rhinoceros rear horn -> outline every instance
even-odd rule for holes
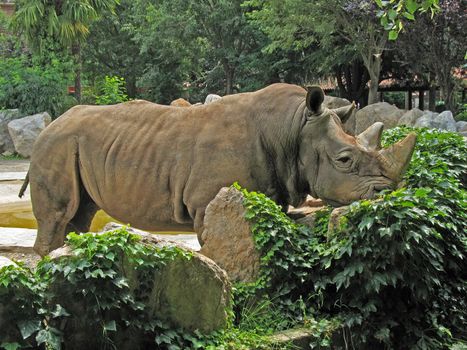
[[[356,106],[354,102],[352,102],[352,104],[346,106],[340,107],[336,109],[333,109],[333,112],[340,118],[342,123],[345,123],[350,117],[355,110]]]
[[[372,150],[381,150],[381,138],[384,125],[382,122],[376,122],[361,133],[356,137],[358,142],[367,149]]]
[[[394,181],[398,182],[402,177],[410,162],[415,145],[416,139],[415,133],[409,133],[404,139],[393,145],[383,150],[379,151],[383,166],[383,171],[387,177]]]
[[[313,115],[318,115],[322,113],[322,104],[324,100],[324,93],[320,86],[309,86],[307,88],[306,105],[308,109],[311,113]]]

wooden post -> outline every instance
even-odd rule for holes
[[[383,100],[383,92],[379,91],[381,92],[378,92],[379,98],[379,102],[383,102],[384,98]]]
[[[411,110],[412,108],[412,91],[409,89],[406,94],[405,99],[405,109],[407,110]]]
[[[420,89],[419,92],[419,108],[420,110],[424,110],[424,95],[425,91],[422,89]]]

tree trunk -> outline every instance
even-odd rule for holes
[[[378,97],[379,77],[379,72],[377,77],[375,76],[370,80],[369,85],[368,105],[373,104],[378,102]]]
[[[435,111],[436,103],[436,87],[432,84],[430,85],[429,92],[429,103],[428,110],[431,111]]]
[[[80,104],[81,100],[81,77],[82,67],[81,52],[81,48],[80,43],[75,43],[72,47],[72,54],[74,59],[75,67],[75,79],[74,83],[75,91],[75,97]]]
[[[364,98],[366,85],[369,79],[367,70],[361,61],[356,60],[351,63],[341,66],[335,69],[335,74],[338,84],[340,96],[346,98],[350,101],[354,101],[360,105],[364,105]]]
[[[378,54],[372,54],[367,61],[365,65],[368,71],[370,77],[369,86],[368,105],[373,104],[378,102],[378,95],[379,79],[381,70],[382,60],[382,53]]]
[[[233,70],[229,68],[227,68],[226,72],[225,70],[226,80],[226,90],[225,94],[227,95],[232,94],[233,90]]]

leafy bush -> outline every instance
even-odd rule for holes
[[[98,105],[106,105],[115,104],[123,102],[128,101],[128,97],[126,94],[125,82],[124,78],[116,76],[108,77],[110,76],[105,76],[104,81],[103,80],[98,88],[99,92],[96,98],[95,103]]]
[[[175,350],[179,349],[234,350],[255,348],[259,350],[284,349],[289,347],[274,345],[263,336],[264,328],[258,329],[245,323],[240,327],[231,327],[206,336],[197,332],[191,333],[174,327],[151,313],[147,302],[154,282],[153,277],[158,268],[175,259],[190,259],[191,254],[176,247],[153,248],[147,246],[140,241],[139,236],[129,234],[125,229],[99,234],[68,235],[68,243],[72,250],[72,254],[53,261],[46,257],[40,262],[35,273],[26,268],[10,266],[0,269],[0,349],[36,348],[59,349],[64,344],[65,348],[91,348],[95,349],[128,347]],[[244,318],[255,323],[260,318],[256,309],[243,311]],[[136,277],[140,283],[131,283]]]
[[[403,92],[385,92],[384,95],[384,101],[388,103],[396,106],[399,108],[405,108],[405,93]]]
[[[122,229],[100,235],[90,234],[79,235],[73,234],[68,235],[68,242],[74,253],[55,262],[47,258],[41,261],[35,274],[24,268],[8,267],[0,269],[0,289],[1,305],[6,305],[7,309],[1,309],[0,320],[5,321],[7,332],[3,326],[0,335],[0,346],[6,348],[16,348],[45,344],[46,348],[59,349],[62,342],[71,346],[89,345],[93,348],[113,347],[117,344],[123,344],[125,339],[138,339],[143,347],[147,346],[157,349],[181,349],[192,346],[199,336],[172,329],[171,325],[150,315],[145,302],[148,297],[147,292],[154,273],[159,267],[177,258],[190,259],[190,254],[176,247],[150,248],[139,241],[139,237]],[[131,289],[129,279],[137,277],[141,282],[136,289]],[[128,270],[121,269],[123,259]],[[57,304],[60,300],[67,305]]]
[[[65,105],[67,94],[67,77],[60,62],[55,59],[45,66],[34,64],[24,57],[18,58],[7,58],[0,61],[0,108],[18,108],[23,116],[47,111],[53,117],[59,116],[68,106]]]
[[[467,121],[467,104],[464,103],[463,105],[459,105],[459,109],[458,113],[455,117],[456,121]]]
[[[19,266],[10,265],[0,269],[0,348],[13,349],[35,345],[34,339],[31,339],[31,335],[42,329],[43,308],[44,286],[29,269]]]
[[[342,322],[341,334],[357,348],[435,349],[446,348],[459,339],[466,341],[467,285],[465,270],[465,260],[467,256],[467,195],[463,178],[466,171],[467,146],[458,134],[424,129],[418,131],[418,140],[411,164],[405,176],[406,187],[383,194],[379,200],[354,202],[340,222],[340,229],[328,233],[329,210],[319,213],[313,228],[298,225],[286,217],[274,203],[261,194],[245,192],[246,219],[252,220],[256,244],[262,252],[262,270],[258,282],[250,287],[250,294],[265,296],[280,307],[284,315],[299,322],[307,319],[302,315],[312,315],[318,319],[336,318]],[[385,133],[385,143],[392,143],[409,133],[410,128],[396,128]]]

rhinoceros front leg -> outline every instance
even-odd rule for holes
[[[67,229],[76,209],[74,203],[68,203],[68,205],[61,206],[56,203],[45,194],[46,190],[40,190],[35,193],[35,197],[45,198],[39,201],[42,203],[40,209],[35,208],[34,212],[37,219],[38,227],[36,240],[34,245],[34,249],[39,255],[43,256],[47,254],[51,251],[63,245],[67,233]],[[38,199],[33,202],[38,202]]]

